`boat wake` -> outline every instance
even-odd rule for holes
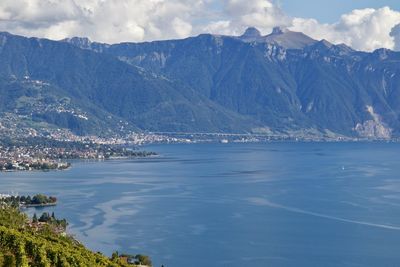
[[[273,208],[282,209],[291,212],[308,215],[327,219],[334,220],[342,222],[355,224],[384,229],[393,230],[399,230],[400,232],[400,226],[395,226],[391,225],[374,223],[370,222],[348,219],[320,213],[309,211],[294,207],[287,206],[275,203],[263,198],[249,198],[248,201],[253,204],[255,205],[272,207]]]

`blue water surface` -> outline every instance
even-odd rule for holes
[[[156,266],[243,266],[400,266],[400,145],[391,143],[269,143],[265,144],[221,144],[153,145],[144,148],[160,153],[157,158],[95,162],[74,162],[73,168],[67,171],[47,172],[20,172],[0,174],[0,193],[15,192],[22,194],[43,193],[58,196],[59,206],[29,212],[55,211],[57,217],[66,218],[70,223],[69,232],[94,251],[100,251],[108,255],[115,250],[130,253],[143,253],[151,256]]]

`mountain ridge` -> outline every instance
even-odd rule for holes
[[[371,53],[356,51],[343,44],[335,45],[325,40],[317,41],[303,34],[277,28],[271,34],[264,36],[255,28],[249,28],[242,36],[229,36],[206,34],[184,39],[138,43],[104,44],[93,42],[86,38],[72,38],[59,41],[36,41],[49,42],[58,47],[64,44],[77,48],[82,52],[76,52],[76,61],[84,71],[86,62],[81,62],[85,56],[94,61],[108,62],[104,69],[109,81],[96,76],[101,74],[86,70],[87,75],[98,82],[86,84],[83,77],[64,64],[68,71],[58,73],[60,80],[52,80],[63,88],[66,84],[58,84],[69,75],[83,80],[77,84],[74,79],[69,86],[74,86],[85,83],[85,90],[78,89],[79,96],[100,109],[115,115],[142,130],[163,131],[175,130],[192,132],[203,131],[256,133],[258,129],[268,129],[273,133],[289,134],[306,131],[324,134],[330,133],[347,136],[390,139],[399,135],[400,93],[399,67],[400,53],[382,49]],[[96,92],[111,80],[112,88],[105,91],[102,100],[92,99],[87,94]],[[129,97],[123,97],[111,92],[120,90],[113,83],[122,78],[125,89],[119,92]],[[119,77],[117,67],[143,77],[135,79],[126,74]],[[135,108],[119,109],[131,102]],[[148,102],[156,95],[158,100],[149,106]],[[169,114],[170,119],[164,120],[160,114]],[[4,69],[9,69],[17,63],[9,63]],[[175,108],[161,108],[167,103]],[[0,60],[5,56],[0,49]],[[147,97],[137,101],[144,93]],[[137,91],[142,85],[147,89]],[[185,108],[177,108],[181,102]],[[31,44],[33,51],[38,48]],[[95,54],[85,54],[84,50]]]

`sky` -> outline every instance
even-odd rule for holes
[[[400,51],[400,0],[395,0],[271,0],[0,0],[0,30],[22,35],[48,38],[57,40],[73,36],[88,37],[94,41],[109,43],[128,42],[136,42],[183,38],[204,33],[239,35],[248,27],[255,26],[264,34],[270,33],[273,27],[278,26],[302,32],[318,40],[325,39],[336,44],[344,43],[358,50],[372,51],[381,47]]]
[[[391,7],[392,9],[400,11],[400,0],[333,0],[329,1],[325,0],[281,0],[280,4],[287,14],[294,17],[314,18],[323,23],[333,23],[340,19],[340,16],[343,14],[348,13],[355,9],[373,8],[377,9],[382,7],[387,6]]]

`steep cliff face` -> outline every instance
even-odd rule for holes
[[[360,136],[369,138],[373,138],[375,137],[385,139],[390,139],[392,135],[392,129],[388,127],[386,123],[383,122],[381,116],[375,113],[374,109],[371,105],[366,107],[367,111],[371,114],[372,120],[368,120],[363,123],[364,124],[358,123],[355,128],[355,129]]]

